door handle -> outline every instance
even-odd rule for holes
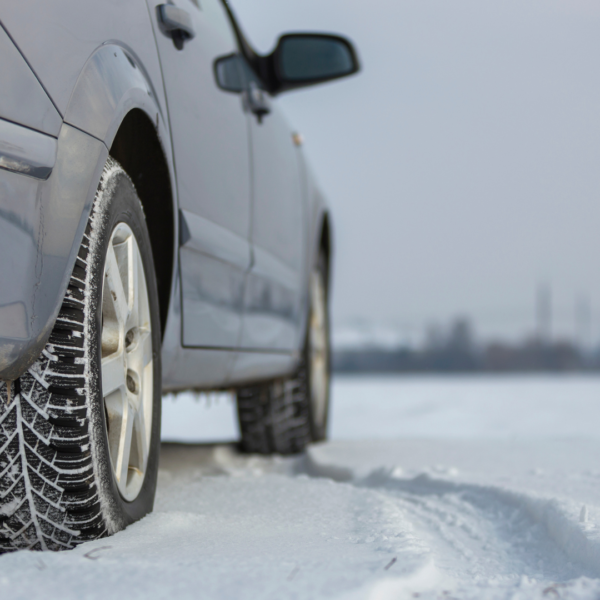
[[[257,116],[259,124],[262,123],[263,117],[271,112],[271,105],[266,92],[259,88],[259,87],[255,81],[250,81],[248,86],[247,95],[246,93],[249,108],[251,112]]]
[[[172,37],[175,46],[178,50],[182,50],[185,41],[191,39],[195,36],[195,32],[190,14],[186,11],[172,4],[162,4],[157,6],[159,19],[164,32]]]

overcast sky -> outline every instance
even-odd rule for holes
[[[305,149],[334,211],[337,250],[333,307],[336,326],[360,317],[418,328],[429,321],[444,321],[458,314],[470,314],[483,335],[521,332],[534,327],[534,292],[540,281],[552,287],[555,332],[573,333],[576,298],[589,297],[594,312],[595,334],[600,339],[600,2],[573,0],[230,0],[249,38],[260,51],[269,51],[280,33],[294,29],[345,33],[356,43],[363,65],[362,73],[351,79],[281,96],[280,102],[291,123],[306,137]]]

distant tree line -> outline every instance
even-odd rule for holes
[[[433,334],[423,348],[417,349],[408,347],[390,348],[367,346],[335,350],[333,354],[333,371],[343,373],[359,372],[364,373],[452,372],[523,372],[546,371],[585,371],[600,370],[600,355],[583,351],[572,342],[565,340],[550,341],[535,337],[516,343],[494,341],[483,344],[475,343],[469,321],[460,318],[452,326],[447,335]]]

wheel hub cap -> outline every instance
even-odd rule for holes
[[[148,459],[152,423],[153,385],[152,338],[148,293],[141,256],[137,242],[131,228],[123,222],[114,228],[108,247],[104,269],[102,303],[101,371],[102,391],[107,420],[108,438],[112,468],[120,494],[125,500],[132,501],[137,497],[143,483]]]

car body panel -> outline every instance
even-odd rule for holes
[[[177,178],[178,200],[191,236],[181,248],[179,254],[179,271],[181,276],[182,326],[182,344],[187,347],[210,347],[233,348],[238,347],[241,324],[245,273],[249,266],[248,239],[250,227],[250,165],[247,117],[240,96],[223,91],[217,86],[214,69],[214,59],[237,51],[236,39],[220,0],[205,0],[201,6],[191,0],[177,0],[177,6],[188,14],[196,34],[179,50],[160,24],[156,0],[148,0],[166,88]],[[240,247],[240,260],[230,260]],[[235,242],[227,253],[227,240]],[[223,261],[223,250],[228,254]]]
[[[128,0],[111,4],[94,0],[56,0],[50,3],[37,0],[21,0],[17,3],[7,0],[1,0],[0,5],[3,24],[41,82],[60,113],[64,116],[83,67],[95,50],[104,44],[118,40],[120,46],[130,49],[144,67],[159,94],[158,103],[164,109],[164,94],[161,84],[161,73],[148,12],[144,2]]]
[[[291,374],[296,370],[299,359],[299,353],[279,352],[281,353],[269,352],[246,351],[237,353],[228,382],[229,387],[248,384],[265,380],[277,378]]]
[[[53,136],[57,138],[62,122],[62,118],[27,63],[2,26],[0,26],[0,77],[2,84],[0,88],[0,118],[14,122]]]
[[[233,232],[185,209],[180,209],[180,247],[213,257],[221,261],[229,264],[243,271],[247,271],[251,265],[252,256],[251,247],[247,240]]]
[[[49,178],[43,181],[24,175],[0,170],[0,236],[3,259],[0,263],[0,281],[11,283],[0,286],[0,379],[14,380],[38,357],[50,333],[62,302],[84,230],[99,178],[108,154],[106,147],[96,139],[68,125],[63,125],[58,138],[56,162]]]
[[[169,315],[165,332],[162,342],[162,380],[163,390],[167,392],[175,392],[180,390],[222,388],[228,384],[230,374],[236,355],[235,351],[219,349],[201,349],[184,347],[181,342],[182,315],[180,302],[173,301],[170,306]],[[175,274],[175,298],[180,299],[180,282],[179,273]]]
[[[116,44],[105,44],[96,49],[83,66],[75,85],[65,112],[64,121],[103,141],[109,149],[124,117],[134,108],[143,110],[155,125],[161,137],[166,137],[160,133],[165,131],[165,116],[161,107],[156,89],[142,65],[132,51]]]
[[[180,232],[181,244],[179,252],[183,284],[182,303],[184,314],[184,325],[182,333],[183,345],[193,347],[201,346],[236,347],[238,342],[244,289],[243,274],[249,269],[251,261],[251,248],[246,240],[229,230],[184,209],[180,209]]]
[[[300,287],[297,273],[275,255],[258,247],[253,247],[254,262],[251,271],[247,276],[244,297],[244,308],[243,327],[241,349],[280,350],[292,351],[297,345],[297,325],[299,306]]]
[[[306,200],[303,194],[297,154],[298,150],[293,141],[293,132],[273,99],[270,108],[271,112],[260,119],[251,118],[251,145],[253,172],[252,209],[252,228],[251,239],[254,255],[253,265],[247,279],[241,347],[268,350],[294,350],[298,344],[298,325],[301,302],[302,279],[305,268],[304,248],[305,244]]]

